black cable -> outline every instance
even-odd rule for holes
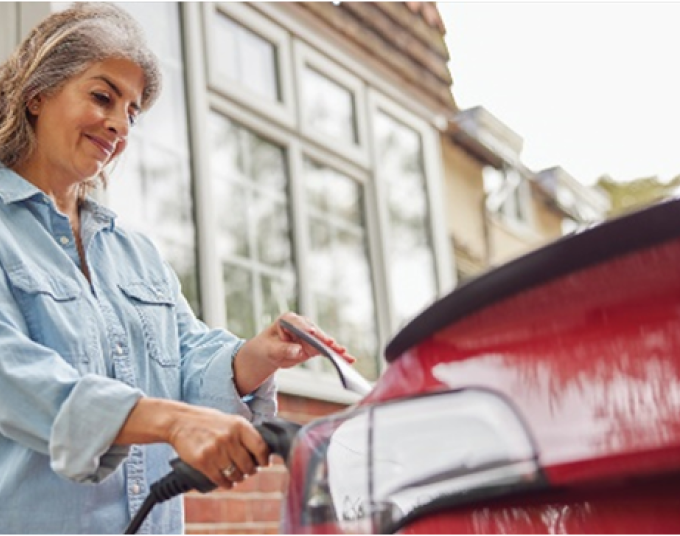
[[[155,497],[151,495],[148,495],[144,502],[126,529],[124,534],[136,534],[139,529],[150,512],[157,502]]]
[[[215,489],[216,485],[203,474],[187,464],[178,457],[170,461],[173,470],[156,482],[151,485],[150,492],[148,496],[125,530],[124,534],[133,534],[137,532],[154,506],[179,495],[195,489],[203,494]],[[279,419],[273,419],[255,426],[267,444],[271,453],[280,455],[286,461],[294,437],[301,426],[297,424]]]
[[[150,493],[126,529],[124,534],[135,534],[139,529],[152,509],[156,504],[161,503],[181,494],[197,488],[196,481],[189,477],[188,473],[181,470],[175,469],[151,485]],[[210,483],[211,490],[216,486]],[[208,483],[208,480],[203,477]]]

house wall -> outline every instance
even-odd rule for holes
[[[497,266],[544,245],[562,236],[562,213],[550,207],[543,196],[534,192],[531,198],[531,227],[520,227],[513,222],[509,222],[497,214],[488,214],[489,234],[492,254],[490,260],[490,266]]]
[[[532,223],[530,227],[518,226],[513,222],[509,222],[497,214],[487,214],[491,255],[489,266],[498,266],[562,236],[561,224],[562,214],[549,208],[540,197],[531,197]]]
[[[535,219],[537,228],[541,230],[542,240],[538,243],[541,245],[549,241],[554,240],[562,236],[562,221],[564,214],[550,205],[546,200],[544,196],[536,195],[534,203],[534,207]]]
[[[448,232],[454,247],[456,265],[462,278],[473,275],[485,268],[487,252],[485,223],[483,210],[485,197],[480,162],[444,136],[442,143],[442,154],[444,171],[445,199]]]
[[[544,241],[537,230],[533,230],[526,229],[518,230],[514,229],[501,219],[492,215],[489,218],[490,237],[491,249],[493,253],[490,259],[490,266],[497,266],[533,249]]]
[[[485,208],[486,194],[484,188],[483,169],[490,164],[446,136],[442,139],[442,156],[444,173],[445,201],[447,220],[447,231],[454,249],[456,265],[463,280],[517,257],[560,237],[562,233],[561,225],[563,214],[547,201],[546,196],[535,187],[530,188],[529,204],[530,222],[525,225],[509,220],[499,213],[492,213]]]

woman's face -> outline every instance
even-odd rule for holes
[[[43,172],[42,176],[74,183],[96,177],[108,163],[125,149],[129,130],[140,112],[141,100],[145,82],[143,70],[137,65],[125,59],[108,59],[93,64],[81,74],[71,79],[55,94],[46,96],[42,95],[29,104],[29,112],[35,116],[34,126],[37,142],[37,149],[25,164],[34,171]]]

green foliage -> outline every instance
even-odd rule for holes
[[[668,182],[662,182],[655,177],[642,178],[627,182],[617,182],[607,176],[603,176],[598,180],[597,185],[609,194],[611,201],[611,209],[608,216],[615,216],[654,204],[680,192],[680,175]]]

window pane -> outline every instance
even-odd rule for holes
[[[217,244],[220,258],[228,258],[233,256],[246,258],[251,256],[248,232],[248,223],[247,210],[249,193],[245,187],[237,183],[224,180],[214,182],[215,187],[213,191],[214,197],[219,200],[216,212],[217,228]]]
[[[482,171],[483,176],[483,180],[485,192],[490,193],[498,191],[502,187],[504,180],[504,174],[500,171],[490,166],[485,166]]]
[[[139,22],[143,24],[144,32],[149,43],[153,48],[154,52],[162,59],[181,59],[181,52],[180,41],[176,38],[179,33],[179,27],[178,6],[176,2],[122,2],[118,4],[132,14]]]
[[[182,147],[182,152],[186,152],[188,140],[186,118],[185,97],[183,81],[183,69],[173,69],[168,65],[163,68],[163,89],[158,99],[152,108],[146,113],[141,115],[135,130],[143,126],[146,136],[158,143],[172,148],[176,151],[178,147]]]
[[[308,67],[304,70],[303,85],[303,96],[302,103],[305,123],[331,137],[352,144],[357,144],[358,140],[356,125],[354,96],[350,91],[312,69]]]
[[[217,113],[211,113],[209,117],[212,192],[219,226],[217,241],[218,251],[226,270],[232,270],[236,264],[239,271],[247,271],[250,275],[248,290],[249,307],[244,309],[239,300],[246,299],[237,289],[227,290],[227,304],[229,328],[241,336],[246,336],[232,325],[233,315],[250,315],[243,328],[258,330],[270,324],[281,312],[297,307],[289,211],[287,167],[283,149],[240,125]]]
[[[217,60],[212,62],[213,67],[217,69],[216,75],[218,79],[226,78],[230,83],[235,81],[259,97],[263,97],[271,101],[280,101],[280,93],[276,49],[273,44],[222,14],[217,14],[214,20],[214,41],[211,45],[211,53]]]
[[[407,321],[436,297],[436,283],[433,252],[429,228],[429,210],[427,201],[421,137],[417,132],[383,113],[379,113],[376,119],[379,177],[386,189],[389,218],[389,259],[391,274],[390,288],[399,322]]]
[[[263,304],[263,316],[262,321],[264,325],[269,325],[284,311],[293,311],[298,310],[295,282],[294,278],[288,278],[277,276],[272,277],[268,276],[262,276],[261,281]]]
[[[248,145],[245,149],[249,155],[253,155],[249,159],[250,166],[247,171],[250,178],[261,187],[275,190],[280,192],[284,191],[287,184],[287,174],[283,159],[283,153],[281,148],[255,135],[248,135],[245,140]]]
[[[227,325],[230,331],[241,337],[249,338],[257,334],[254,310],[252,275],[249,270],[234,265],[224,264],[223,271],[226,306]]]
[[[309,282],[312,292],[315,318],[321,327],[331,333],[358,358],[356,367],[367,379],[376,379],[378,374],[378,356],[377,325],[367,239],[363,214],[363,195],[362,186],[352,179],[331,169],[306,160],[304,177],[308,203],[310,243],[309,262]]]
[[[263,194],[255,194],[252,200],[251,217],[258,248],[258,260],[270,266],[281,268],[290,267],[292,255],[289,237],[290,233],[288,226],[288,216],[286,210],[286,201],[275,200]]]

